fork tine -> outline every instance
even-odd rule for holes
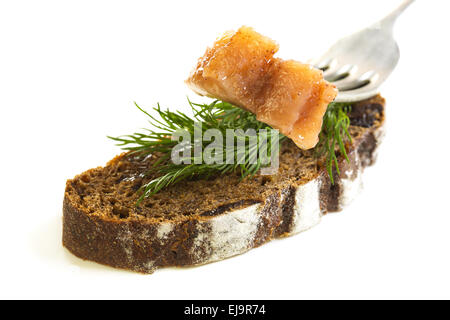
[[[337,60],[335,58],[329,57],[323,57],[319,59],[310,59],[307,63],[314,67],[314,68],[322,70],[325,74],[325,72],[329,72],[331,69],[335,69],[337,64]]]
[[[315,68],[320,69],[324,72],[325,72],[336,65],[336,63],[335,59],[329,58],[325,59],[322,59],[317,61],[313,61],[309,63],[315,67]]]
[[[359,79],[358,78],[358,77],[354,75],[351,75],[343,79],[331,82],[337,87],[338,90],[342,90],[342,88],[344,88],[350,85]]]
[[[338,95],[335,100],[335,102],[354,102],[364,100],[372,97],[378,94],[378,90],[379,86],[376,82],[369,82],[369,83],[363,86],[356,89],[344,91],[339,91]]]
[[[348,76],[342,79],[332,82],[339,90],[344,91],[353,90],[351,89],[357,87],[361,87],[364,83],[366,84],[377,81],[379,75],[374,71],[370,71],[362,70],[360,71],[356,71]]]
[[[335,68],[336,70],[337,71],[326,73],[325,72],[324,77],[327,81],[334,82],[347,78],[352,75],[356,72],[358,68],[354,65],[347,64],[340,67],[339,66]]]
[[[345,65],[340,64],[338,60],[336,59],[332,59],[331,62],[326,68],[323,72],[323,77],[329,81],[328,79],[335,77],[335,74]]]

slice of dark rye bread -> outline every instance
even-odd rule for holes
[[[383,135],[384,111],[384,99],[378,96],[352,106],[350,134],[354,137],[348,153],[350,164],[339,156],[340,176],[335,176],[335,183],[331,184],[322,159],[317,159],[311,151],[302,151],[291,142],[282,143],[279,173],[270,177],[258,175],[240,182],[239,174],[220,175],[212,178],[181,182],[166,189],[136,206],[139,187],[153,177],[144,175],[156,157],[139,158],[125,153],[114,158],[105,166],[89,170],[67,181],[63,209],[63,245],[76,256],[110,266],[151,274],[157,268],[168,266],[192,266],[217,261],[243,253],[272,239],[292,235],[308,229],[317,224],[324,214],[340,210],[356,196],[361,186],[361,175],[364,168],[374,163],[376,149]]]

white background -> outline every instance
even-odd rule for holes
[[[318,55],[339,38],[374,22],[395,7],[400,1],[231,1],[1,1],[0,7],[0,127],[2,139],[0,165],[1,226],[0,231],[0,298],[186,298],[246,298],[250,299],[315,298],[450,298],[450,262],[449,125],[450,121],[449,38],[449,2],[444,0],[416,1],[399,20],[395,31],[402,55],[397,68],[381,90],[387,101],[387,135],[381,149],[377,165],[367,170],[365,177],[365,190],[355,202],[341,213],[325,216],[320,225],[307,232],[287,239],[275,241],[232,259],[196,268],[159,270],[152,275],[142,275],[84,262],[72,256],[61,246],[61,219],[65,180],[85,170],[102,164],[121,151],[105,136],[129,133],[146,125],[146,118],[132,106],[134,100],[147,109],[159,102],[164,106],[185,108],[187,95],[195,100],[183,82],[198,58],[220,33],[246,24],[278,41],[281,47],[278,56],[303,61]]]

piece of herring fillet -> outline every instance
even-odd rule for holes
[[[306,64],[291,60],[284,60],[273,57],[279,47],[273,40],[256,32],[252,28],[243,26],[237,32],[228,32],[216,40],[213,46],[207,49],[186,81],[187,85],[198,94],[215,98],[225,101],[254,113],[258,120],[266,123],[294,141],[296,145],[302,149],[311,149],[317,144],[322,125],[322,119],[329,103],[333,101],[337,94],[335,86],[324,80],[322,71]]]

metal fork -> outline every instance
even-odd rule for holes
[[[340,40],[335,44],[319,59],[312,61],[312,64],[323,71],[325,79],[335,84],[339,91],[338,95],[335,100],[337,102],[351,102],[363,100],[371,97],[377,94],[379,86],[382,84],[395,68],[400,56],[398,46],[393,37],[393,28],[396,18],[415,0],[406,0],[395,10],[378,22],[367,28]]]

